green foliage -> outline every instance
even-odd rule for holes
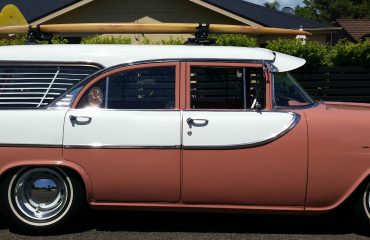
[[[305,45],[302,45],[302,42],[300,40],[292,39],[280,39],[276,40],[268,41],[267,47],[268,49],[279,52],[299,57],[306,59],[307,63],[306,66],[310,67],[327,66],[331,64],[329,57],[330,47],[315,41],[307,41]]]
[[[354,63],[358,63],[356,65],[361,65],[366,67],[370,67],[370,39],[357,43],[353,43],[346,40],[342,40],[332,48],[331,57],[332,61],[334,65],[342,66],[351,65],[355,65]]]
[[[370,0],[308,0],[304,0],[304,6],[297,6],[295,10],[295,14],[302,17],[313,20],[318,21],[330,23],[337,19],[344,18],[354,19],[369,18],[370,16]]]
[[[83,39],[82,38],[81,44],[131,44],[131,40],[129,37],[113,36],[101,36],[98,35],[94,36],[90,36]]]
[[[293,40],[280,39],[276,40],[268,41],[267,47],[268,49],[303,58],[307,60],[306,67],[311,68],[326,66],[359,66],[370,67],[370,39],[358,43],[354,43],[344,40],[340,41],[337,45],[333,46],[326,45],[315,41],[309,41],[303,46],[299,40]]]
[[[250,47],[257,47],[259,46],[256,38],[245,36],[247,35],[235,34],[213,34],[209,37],[216,39],[216,44],[220,46],[231,46]]]
[[[274,2],[268,2],[264,3],[264,6],[270,9],[277,10],[279,10],[280,4],[277,0],[272,1]]]
[[[154,42],[147,39],[145,39],[142,43],[142,44],[149,45],[184,45],[185,41],[184,38],[181,37],[173,39],[172,36],[169,40],[165,40],[157,41]]]
[[[20,35],[15,38],[5,39],[0,39],[0,46],[15,45],[23,45],[25,44],[27,40],[26,36],[22,35]]]
[[[27,36],[25,35],[20,35],[15,38],[5,39],[0,39],[0,46],[15,45],[23,45],[27,43]],[[52,44],[67,44],[69,40],[58,37],[53,37],[52,41],[51,39]],[[38,44],[48,44],[48,41],[37,41]]]
[[[276,40],[272,40],[267,43],[267,48],[271,50],[276,51],[306,59],[307,61],[306,67],[310,68],[314,68],[322,66],[361,66],[370,67],[370,39],[365,40],[358,43],[354,43],[343,40],[334,46],[330,46],[314,41],[308,40],[304,46],[299,40],[291,39],[278,39]],[[217,45],[224,46],[258,47],[258,43],[256,38],[250,37],[243,35],[222,34],[220,35],[212,34],[209,38],[215,38]],[[124,37],[109,37],[93,36],[82,40],[82,44],[131,44],[131,39]],[[146,39],[142,44],[169,45],[182,45],[186,41],[182,38],[171,39],[153,42]],[[10,39],[0,39],[0,45],[21,45],[25,44],[27,39],[25,35],[21,35],[16,38]],[[65,44],[69,42],[66,39],[55,37],[52,41],[53,44]],[[44,40],[41,44],[47,44]]]

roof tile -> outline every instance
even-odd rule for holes
[[[339,19],[335,21],[352,37],[356,40],[359,40],[366,35],[370,34],[370,19]]]

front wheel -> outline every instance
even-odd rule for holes
[[[367,232],[370,232],[370,183],[367,184],[367,185],[358,197],[356,201],[355,207],[356,213],[364,228]]]
[[[39,233],[51,230],[59,229],[76,218],[83,205],[84,190],[80,182],[72,174],[68,174],[60,168],[37,167],[35,168],[25,168],[21,169],[15,173],[7,176],[1,185],[1,202],[2,212],[9,222],[11,228],[16,228],[16,230],[37,232]]]

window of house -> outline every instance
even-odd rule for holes
[[[127,71],[111,75],[104,80],[98,82],[89,89],[84,95],[78,104],[78,108],[89,107],[95,107],[111,109],[171,109],[175,108],[175,94],[176,76],[175,67],[161,67],[149,68]]]
[[[246,109],[255,108],[259,104],[263,109],[265,106],[265,81],[262,68],[234,67],[209,67],[197,66],[191,68],[190,104],[192,109]]]

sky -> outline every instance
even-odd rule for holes
[[[303,0],[278,0],[278,1],[280,4],[280,9],[284,7],[290,7],[294,8],[297,5],[301,5],[303,2]],[[275,0],[246,0],[246,1],[262,5],[263,4],[266,2],[272,2]]]

